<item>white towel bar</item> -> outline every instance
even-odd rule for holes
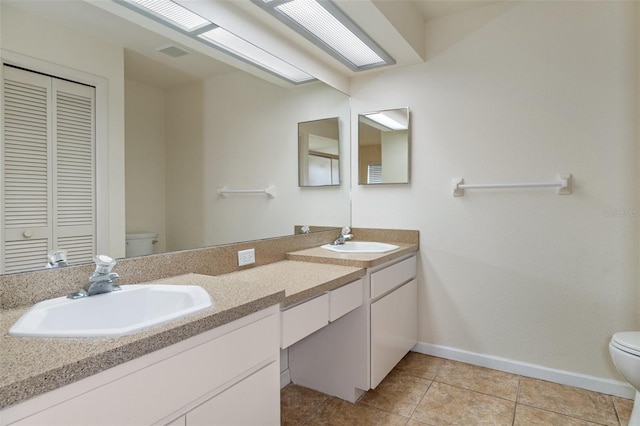
[[[557,181],[551,182],[516,183],[475,184],[465,184],[463,178],[455,178],[453,181],[453,196],[456,197],[464,196],[465,189],[469,189],[516,188],[554,187],[558,188],[557,195],[567,195],[572,193],[572,174],[557,174]]]
[[[226,197],[226,194],[266,194],[270,198],[275,198],[275,187],[272,185],[264,189],[231,189],[226,186],[222,187],[223,188],[218,189],[217,193],[222,197]]]

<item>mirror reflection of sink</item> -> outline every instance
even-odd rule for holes
[[[9,334],[15,336],[44,337],[110,337],[131,334],[199,312],[213,305],[208,293],[200,286],[149,284],[146,285],[123,285],[122,290],[73,300],[63,296],[38,303],[31,308],[11,327]]]
[[[397,249],[397,245],[378,242],[354,241],[348,241],[340,245],[326,244],[320,247],[322,248],[336,252],[347,253],[381,253]]]

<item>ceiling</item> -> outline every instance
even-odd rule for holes
[[[177,87],[193,81],[241,69],[279,85],[289,85],[276,77],[156,23],[108,0],[0,0],[2,3],[66,26],[75,28],[124,47],[126,78],[141,81],[163,88]],[[248,0],[174,0],[266,50],[278,53],[281,58],[333,86],[348,93],[348,79],[356,74]],[[424,26],[427,21],[496,2],[488,0],[334,0],[334,2],[396,59],[396,67],[424,61]],[[176,58],[160,53],[158,48],[174,45],[191,53]]]
[[[443,17],[449,15],[466,11],[467,10],[488,5],[488,4],[495,3],[500,0],[408,0],[421,15],[425,21],[427,21]],[[407,1],[405,0],[385,0],[388,1]]]

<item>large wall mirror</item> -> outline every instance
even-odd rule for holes
[[[330,118],[298,123],[299,186],[303,187],[314,186],[331,186],[340,185],[340,166],[339,117]]]
[[[392,109],[359,114],[358,119],[358,183],[362,185],[409,183],[410,177],[410,133],[409,129],[410,121],[409,108]]]
[[[312,121],[322,117],[334,117],[345,126],[325,137],[339,141],[340,163],[335,174],[346,176],[350,175],[349,146],[350,99],[347,95],[319,81],[295,85],[278,82],[246,69],[241,70],[189,48],[181,57],[167,57],[157,49],[179,43],[163,34],[151,31],[88,2],[79,0],[1,0],[0,48],[22,56],[102,77],[107,81],[109,146],[121,145],[109,153],[109,244],[104,253],[116,258],[125,257],[126,234],[157,233],[153,253],[159,253],[295,234],[296,226],[309,225],[313,229],[339,228],[351,224],[349,185],[332,186],[325,191],[303,191],[298,185],[298,123]],[[219,196],[217,190],[225,186],[232,189],[258,189],[274,186],[276,197],[248,194]],[[38,263],[44,266],[47,260],[44,256]]]

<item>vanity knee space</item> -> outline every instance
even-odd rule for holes
[[[353,402],[368,389],[375,388],[417,342],[417,306],[416,255],[410,255],[367,270],[365,277],[354,283],[291,308],[282,312],[283,342],[282,348],[288,348],[289,372],[292,382]],[[358,300],[357,304],[348,305],[332,323],[326,315],[328,304],[338,313],[343,300]],[[287,337],[292,335],[290,328],[298,328],[309,327],[306,333],[300,332],[295,339]],[[306,316],[295,310],[306,311]]]

